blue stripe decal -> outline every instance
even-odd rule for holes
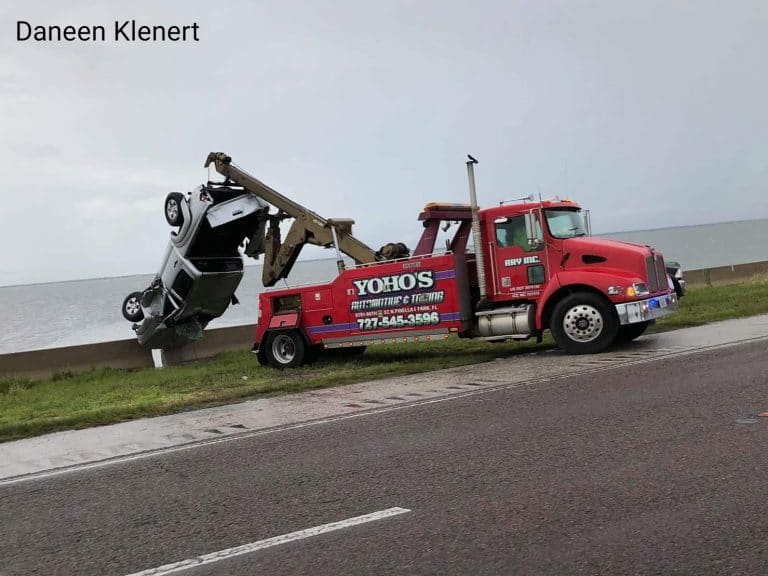
[[[343,324],[337,324],[308,327],[307,330],[310,334],[319,334],[329,332],[358,329],[358,323],[345,323]]]
[[[456,321],[461,320],[461,316],[460,312],[455,312],[453,313],[449,313],[441,314],[440,317],[441,321]]]
[[[435,279],[438,280],[450,279],[455,278],[456,274],[454,269],[443,271],[442,271],[435,274]]]

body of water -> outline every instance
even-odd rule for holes
[[[113,278],[92,279],[66,282],[0,287],[0,327],[0,354],[6,353],[133,338],[132,323],[122,318],[121,307],[123,300],[129,293],[142,290],[150,284],[154,274]],[[208,324],[210,328],[256,323],[259,293],[264,289],[261,282],[262,266],[246,266],[244,277],[236,293],[240,304],[229,307],[224,315]],[[288,285],[300,285],[327,281],[336,276],[336,261],[331,259],[298,262],[292,271]],[[277,287],[286,285],[281,281]]]

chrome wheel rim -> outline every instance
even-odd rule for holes
[[[293,339],[286,335],[279,335],[272,341],[272,352],[275,359],[282,364],[287,364],[294,360],[296,353],[296,348]]]
[[[602,333],[604,326],[602,315],[597,309],[589,305],[581,304],[570,308],[566,313],[563,320],[563,328],[567,336],[572,340],[579,342],[590,342],[594,340]]]
[[[179,213],[179,207],[178,202],[174,199],[167,201],[166,210],[167,215],[170,220],[175,222],[177,220]]]
[[[140,303],[137,297],[132,297],[127,300],[125,307],[127,313],[132,316],[136,315],[140,311],[141,307]]]

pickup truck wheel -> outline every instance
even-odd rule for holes
[[[164,210],[166,219],[169,225],[174,226],[182,226],[184,219],[182,211],[182,205],[185,201],[183,193],[173,192],[166,197]]]
[[[142,292],[133,292],[124,299],[122,306],[122,313],[125,319],[132,322],[138,322],[144,319],[144,315],[141,306],[141,300]]]
[[[297,367],[303,364],[306,354],[306,345],[303,338],[299,332],[294,330],[294,331],[275,333],[269,336],[265,350],[266,356],[270,365],[276,368],[292,368]]]
[[[616,340],[618,342],[628,342],[637,338],[643,334],[649,326],[649,322],[644,322],[622,325],[619,327]]]
[[[566,297],[556,304],[553,311],[550,326],[554,338],[559,347],[570,354],[591,354],[601,352],[615,342],[618,331],[619,323],[617,315],[612,305],[605,299],[599,295],[587,292],[577,292]]]

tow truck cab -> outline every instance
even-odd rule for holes
[[[528,299],[537,305],[536,329],[549,328],[549,314],[563,294],[578,291],[592,292],[607,299],[614,305],[621,325],[657,318],[656,310],[677,307],[677,299],[660,298],[669,295],[671,290],[662,254],[646,246],[592,237],[588,217],[577,203],[567,200],[558,200],[527,204],[505,205],[480,211],[485,257],[491,268],[486,281],[488,300],[496,304]],[[527,229],[534,232],[529,239]]]

